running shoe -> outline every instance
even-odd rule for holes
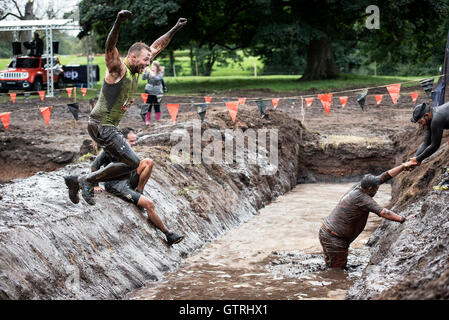
[[[79,203],[79,197],[78,192],[80,188],[77,176],[65,176],[64,178],[66,186],[68,187],[69,191],[69,197],[71,201],[75,204]]]
[[[94,194],[94,184],[90,183],[86,181],[82,178],[79,179],[79,184],[81,191],[82,196],[85,201],[90,205],[95,205]]]
[[[184,238],[184,236],[179,235],[173,232],[170,232],[166,234],[167,238],[167,242],[170,247],[172,244],[176,244],[183,240]]]
[[[445,184],[443,185],[434,186],[433,189],[437,191],[445,191],[449,189],[449,185]]]

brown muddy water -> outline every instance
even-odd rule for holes
[[[259,215],[255,216],[240,226],[208,244],[191,256],[186,258],[176,271],[166,274],[163,279],[148,283],[146,287],[130,293],[124,299],[177,300],[188,299],[192,300],[247,299],[283,300],[308,299],[343,299],[348,289],[361,274],[369,259],[368,248],[364,245],[382,219],[371,213],[365,230],[351,245],[349,253],[347,270],[334,270],[325,268],[318,236],[318,231],[323,220],[335,206],[340,198],[354,183],[319,183],[317,184],[301,184],[259,211]],[[380,205],[387,205],[390,200],[391,185],[383,184],[374,198]]]

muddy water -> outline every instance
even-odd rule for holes
[[[195,254],[185,259],[176,272],[168,273],[162,280],[149,283],[146,287],[129,294],[126,299],[342,299],[353,282],[361,273],[369,258],[368,251],[364,244],[382,219],[370,213],[367,226],[362,234],[351,244],[347,270],[325,270],[318,232],[323,219],[328,215],[340,198],[354,183],[341,184],[302,184],[261,210],[257,216],[213,242],[207,244]],[[380,204],[386,205],[390,201],[391,185],[382,185],[375,198]]]

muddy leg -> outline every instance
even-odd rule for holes
[[[142,194],[143,191],[145,186],[151,175],[154,162],[150,159],[146,158],[140,162],[138,169],[137,167],[137,173],[139,176],[139,180],[137,188]]]

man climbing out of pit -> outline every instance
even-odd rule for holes
[[[90,114],[88,125],[88,132],[92,138],[114,161],[99,170],[83,176],[65,176],[65,182],[69,190],[69,196],[73,203],[80,188],[84,199],[89,205],[94,205],[94,185],[100,182],[111,181],[130,173],[135,170],[141,171],[143,164],[121,134],[117,127],[121,119],[133,101],[133,95],[137,93],[138,77],[149,65],[152,59],[166,47],[176,32],[188,22],[185,18],[180,18],[174,27],[158,39],[150,47],[141,42],[135,43],[130,47],[126,58],[122,60],[116,47],[119,35],[120,25],[131,17],[132,13],[127,10],[122,10],[117,14],[117,18],[107,38],[105,58],[107,69],[99,99]],[[138,183],[137,190],[143,190],[144,181],[141,175]]]
[[[418,148],[414,157],[410,159],[412,167],[420,165],[422,161],[436,152],[440,146],[444,130],[445,129],[449,129],[449,102],[436,107],[432,107],[423,102],[422,104],[415,106],[411,120],[413,123],[417,123],[426,130],[424,140]]]
[[[337,205],[330,214],[325,219],[319,231],[319,239],[323,249],[326,266],[333,268],[345,268],[347,263],[348,249],[350,245],[364,229],[368,218],[369,212],[373,212],[379,216],[389,220],[404,223],[409,217],[405,218],[398,215],[376,203],[373,198],[377,192],[380,184],[384,183],[391,179],[410,166],[411,162],[406,162],[377,176],[369,174],[365,175],[361,181],[355,185],[342,197]]]
[[[136,191],[140,178],[144,179],[144,187],[152,174],[153,162],[150,158],[146,158],[141,161],[142,166],[128,174],[122,179],[118,179],[114,181],[108,181],[104,183],[105,190],[110,193],[115,195],[124,200],[132,203],[138,206],[138,207],[146,209],[148,215],[148,219],[160,230],[166,235],[168,245],[176,244],[183,240],[184,237],[173,232],[169,231],[155,211],[154,205],[152,201],[143,195],[143,190]],[[106,166],[112,161],[106,152],[102,151],[96,158],[91,165],[91,171],[98,171],[102,166]],[[136,134],[132,128],[126,128],[120,131],[126,140],[132,148],[136,141]],[[101,191],[101,188],[95,190]]]

